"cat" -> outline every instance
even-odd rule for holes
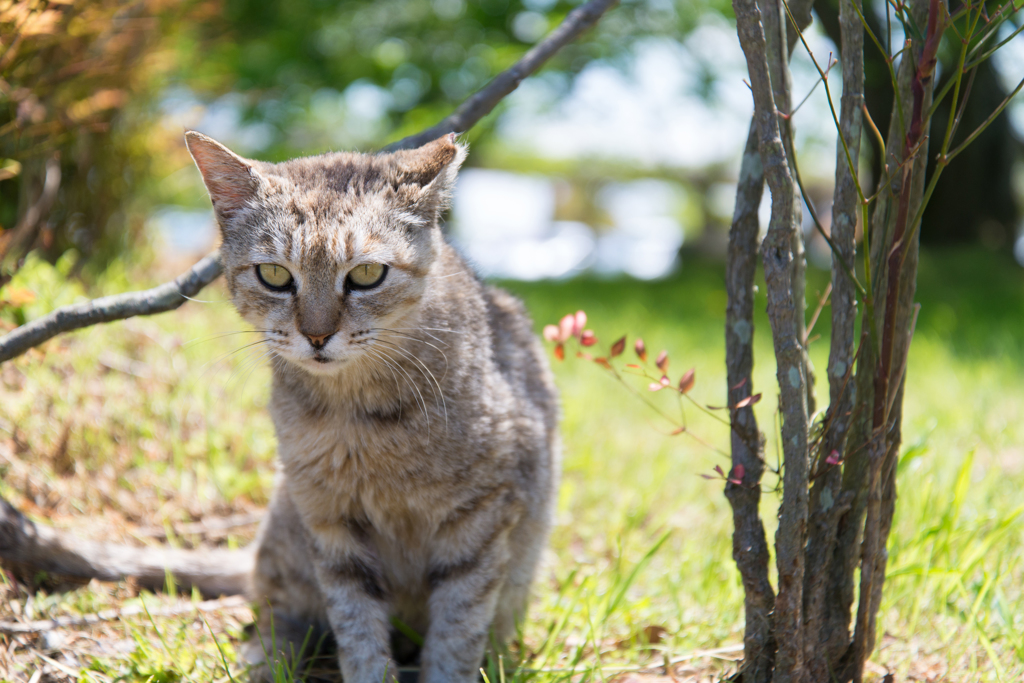
[[[515,634],[551,523],[559,474],[558,399],[543,351],[518,300],[483,283],[445,238],[439,224],[467,149],[452,133],[416,149],[383,154],[331,153],[274,164],[245,159],[205,135],[189,130],[185,140],[209,192],[222,238],[221,256],[232,301],[243,318],[263,333],[272,368],[271,414],[278,439],[278,471],[270,506],[253,547],[239,551],[148,550],[83,541],[32,523],[5,502],[0,510],[0,558],[57,574],[115,579],[133,575],[141,586],[160,587],[169,570],[179,583],[209,594],[246,592],[259,616],[244,652],[255,678],[271,680],[275,667],[329,635],[345,683],[378,683],[398,677],[398,660],[408,656],[410,630],[423,636],[418,658],[421,683],[474,682],[488,647],[498,647]]]

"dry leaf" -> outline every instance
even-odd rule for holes
[[[664,373],[667,373],[668,368],[669,364],[669,360],[667,350],[663,350],[657,357],[655,362],[657,367]]]
[[[691,368],[680,378],[678,386],[681,394],[686,394],[695,386],[695,368]]]
[[[642,362],[646,362],[647,358],[647,354],[646,347],[642,338],[638,338],[636,342],[634,347],[636,354]]]
[[[626,340],[626,336],[623,336],[615,342],[612,346],[610,350],[609,357],[613,358],[623,353],[625,348]]]

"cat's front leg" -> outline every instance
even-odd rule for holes
[[[428,601],[430,624],[422,650],[420,683],[471,683],[477,680],[496,613],[497,604],[508,575],[510,560],[509,533],[518,516],[512,508],[494,510],[458,525],[463,529],[449,535],[447,542],[439,544],[447,556],[442,559],[436,557],[428,578],[432,593]]]
[[[358,543],[352,543],[349,534],[334,532],[328,539],[325,533],[317,534],[316,573],[326,604],[326,613],[337,643],[340,666],[344,683],[384,683],[398,679],[397,667],[391,656],[389,628],[389,602],[383,574],[374,555]]]

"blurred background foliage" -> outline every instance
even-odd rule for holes
[[[178,173],[190,163],[181,141],[182,124],[230,132],[226,141],[241,153],[271,160],[335,149],[373,149],[430,125],[523,54],[574,7],[579,0],[134,0],[0,0],[0,284],[5,283],[34,248],[51,261],[73,249],[72,275],[102,270],[117,256],[146,242],[144,224],[158,205],[205,206],[205,197],[192,172]],[[1018,227],[1022,148],[1005,114],[944,177],[921,235],[926,241],[975,242],[1009,253]],[[476,150],[469,163],[544,172],[568,178],[581,208],[572,217],[582,221],[594,215],[593,199],[604,182],[642,177],[666,178],[697,198],[700,239],[687,242],[703,251],[720,249],[730,210],[712,207],[717,184],[734,182],[735,169],[728,164],[696,169],[646,164],[628,158],[552,160],[502,141],[496,131],[502,107],[467,135]],[[727,0],[628,0],[604,17],[596,29],[555,56],[542,75],[548,109],[567,100],[577,76],[590,64],[608,65],[627,74],[643,45],[682,45],[709,17],[730,19],[731,7]],[[983,119],[1008,90],[989,61],[976,79],[962,130]],[[707,100],[715,98],[715,82],[724,76],[718,55],[690,47],[697,73],[688,87]],[[887,70],[884,63],[868,63],[868,105],[881,128],[888,119]],[[827,37],[837,33],[836,0],[820,0],[818,23]],[[885,34],[884,2],[869,17],[879,34]],[[827,198],[829,178],[819,174],[813,193]],[[969,202],[948,188],[971,188]]]
[[[149,0],[127,3],[116,0],[96,0],[72,2],[50,0],[0,3],[0,188],[0,285],[7,279],[31,248],[41,248],[53,259],[73,247],[103,263],[135,241],[140,224],[130,219],[130,201],[152,171],[153,149],[144,118],[127,113],[156,95],[175,61],[157,48],[185,15],[173,2]]]

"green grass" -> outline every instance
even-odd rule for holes
[[[1024,668],[1024,525],[1020,518],[1024,467],[1024,271],[986,252],[926,253],[918,286],[922,312],[910,358],[897,512],[879,632],[885,634],[872,658],[904,680],[945,671],[948,680],[1019,680]],[[215,336],[245,329],[217,286],[201,294],[208,304],[190,304],[171,314],[93,328],[62,338],[0,370],[0,492],[35,515],[95,537],[129,538],[139,530],[257,509],[267,501],[273,473],[274,435],[265,410],[268,372],[255,354],[239,349],[252,335]],[[731,515],[720,482],[699,477],[727,464],[727,427],[689,407],[687,426],[711,448],[686,435],[668,436],[671,427],[594,365],[571,357],[555,367],[563,402],[564,471],[557,520],[523,633],[534,681],[605,680],[624,668],[661,665],[665,659],[741,642],[742,592],[731,557]],[[721,265],[688,261],[679,275],[662,282],[580,279],[565,282],[506,285],[527,301],[538,328],[582,307],[604,347],[623,333],[643,336],[652,354],[668,349],[673,379],[694,366],[698,382],[691,395],[702,404],[723,405],[725,395],[723,329],[725,298]],[[192,617],[132,618],[87,632],[95,638],[135,643],[133,651],[78,656],[90,680],[226,680],[225,660],[233,674],[243,618],[208,614],[209,626]],[[131,587],[93,584],[66,594],[28,597],[8,587],[0,618],[11,618],[13,609],[39,616],[93,611],[135,599]],[[754,388],[766,395],[755,411],[768,437],[767,458],[775,464],[776,390],[762,285],[756,331]],[[37,263],[11,286],[35,289],[39,299],[20,312],[7,308],[0,316],[34,316],[75,296],[57,273]],[[139,268],[112,270],[90,295],[135,289],[166,276]],[[812,349],[820,397],[824,398],[829,308],[825,308]],[[11,645],[8,676],[28,679],[41,660]],[[702,657],[684,664],[704,673],[729,670],[731,662]],[[777,494],[766,494],[762,513],[773,535]],[[826,273],[810,272],[809,300],[824,288]],[[254,530],[243,526],[224,542],[244,545]],[[656,394],[670,412],[679,410],[668,395]],[[171,535],[184,545],[201,539]],[[501,680],[497,666],[487,676]]]

